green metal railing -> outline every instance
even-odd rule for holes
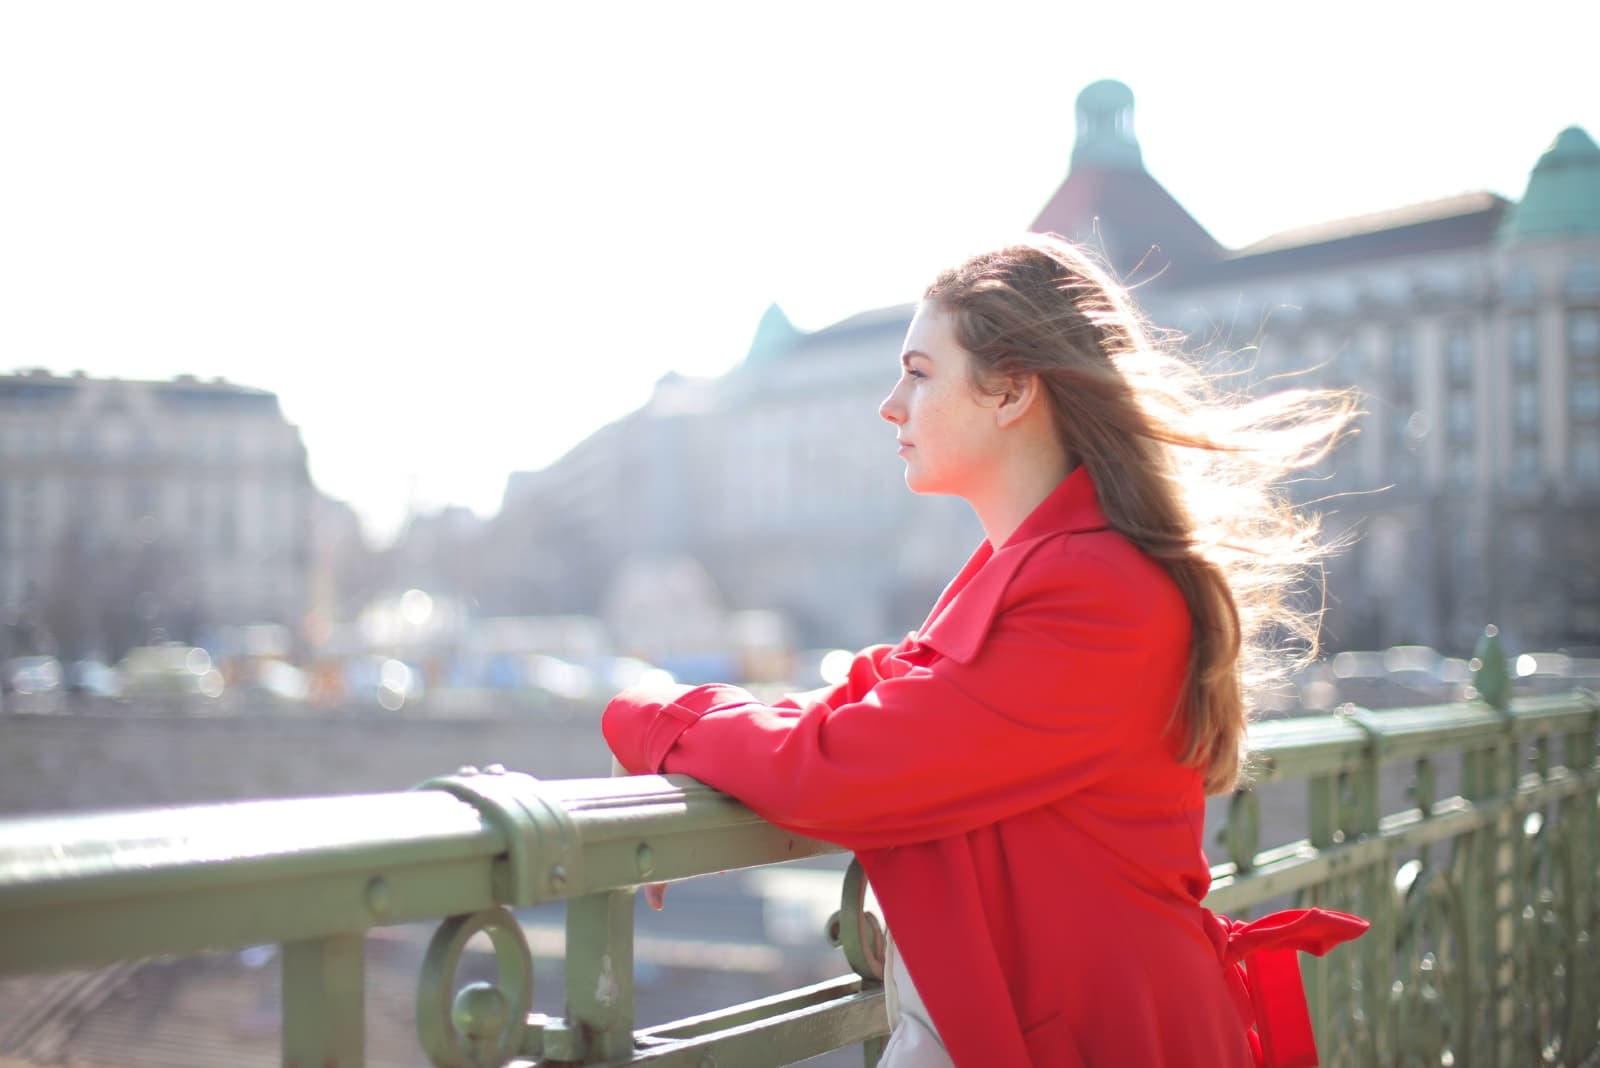
[[[443,918],[427,950],[416,993],[419,1040],[434,1065],[487,1066],[523,1059],[552,1063],[713,1067],[786,1063],[858,1043],[873,1062],[883,1035],[881,928],[864,908],[859,864],[847,873],[831,932],[855,974],[758,1001],[636,1032],[633,1009],[633,894],[637,885],[830,853],[834,847],[781,832],[730,799],[681,776],[541,781],[492,766],[431,781],[411,792],[0,821],[0,974],[48,971],[267,943],[282,945],[284,1065],[361,1065],[364,1054],[365,931],[387,925]],[[1586,692],[1511,701],[1499,649],[1487,647],[1476,682],[1481,697],[1463,704],[1269,721],[1251,729],[1263,792],[1300,779],[1309,785],[1307,838],[1262,850],[1258,792],[1235,795],[1221,839],[1230,862],[1216,866],[1208,906],[1237,916],[1282,902],[1332,906],[1371,918],[1374,930],[1357,942],[1303,964],[1324,1065],[1574,1065],[1597,1048],[1600,968],[1590,942],[1600,922],[1596,741],[1600,700]],[[532,1013],[532,955],[511,908],[566,900],[566,1012],[560,1019]],[[498,980],[459,986],[455,976],[468,940],[482,933],[493,944]],[[1412,774],[1411,807],[1384,814],[1380,782],[1399,768]],[[1436,797],[1441,769],[1460,758],[1460,794]]]

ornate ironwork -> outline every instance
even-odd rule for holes
[[[495,908],[448,918],[438,927],[428,946],[420,978],[416,1009],[420,1043],[432,1063],[440,1068],[501,1068],[521,1051],[533,994],[531,953],[517,919],[507,909]],[[493,946],[499,980],[495,984],[474,982],[455,990],[455,975],[468,942],[479,933],[488,936]]]
[[[858,858],[852,858],[843,883],[841,909],[830,917],[827,927],[827,936],[830,944],[843,949],[847,961],[856,974],[865,979],[882,981],[885,969],[886,941],[884,928],[878,917],[866,908],[867,878]]]
[[[1397,1061],[1401,1068],[1435,1068],[1442,1065],[1461,1065],[1468,1046],[1466,1029],[1471,1001],[1467,970],[1468,933],[1459,890],[1449,871],[1429,865],[1424,858],[1402,864],[1394,877],[1395,902],[1399,916],[1395,958],[1399,967],[1389,992],[1394,1014]]]
[[[1567,1063],[1574,1039],[1572,1014],[1577,998],[1577,985],[1584,963],[1575,957],[1578,924],[1574,908],[1577,896],[1567,839],[1551,833],[1544,811],[1529,811],[1522,823],[1525,863],[1522,873],[1525,897],[1521,917],[1521,945],[1526,981],[1520,985],[1525,994],[1527,1037],[1537,1064],[1556,1065]]]

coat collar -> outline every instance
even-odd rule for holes
[[[1078,466],[1034,509],[1006,542],[997,550],[986,541],[978,548],[939,599],[916,636],[918,641],[952,660],[967,664],[975,657],[992,624],[1006,589],[1024,562],[1044,543],[1060,535],[1104,529],[1108,526],[1086,467]]]

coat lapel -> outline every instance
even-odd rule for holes
[[[1076,533],[1107,528],[1086,468],[1079,466],[1030,514],[1002,547],[994,551],[986,541],[977,549],[940,598],[916,636],[919,643],[958,663],[969,663],[977,655],[1015,575],[1036,550],[1053,539]]]

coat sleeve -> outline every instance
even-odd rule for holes
[[[699,686],[672,702],[624,691],[606,709],[602,726],[614,753],[630,771],[685,773],[736,797],[773,823],[853,849],[879,848],[958,834],[1066,796],[1107,776],[1133,756],[1171,745],[1164,739],[1182,682],[1188,642],[1188,616],[1171,581],[1082,566],[1056,569],[1002,607],[977,655],[965,664],[908,645],[877,655],[901,657],[903,671],[889,672],[855,700],[784,709],[763,705],[738,686]]]
[[[885,660],[909,648],[914,636],[909,635],[896,646],[884,644],[870,646],[855,655],[845,679],[840,683],[797,694],[786,694],[772,705],[773,708],[798,709],[820,702],[831,708],[861,700],[874,687],[885,678]]]

